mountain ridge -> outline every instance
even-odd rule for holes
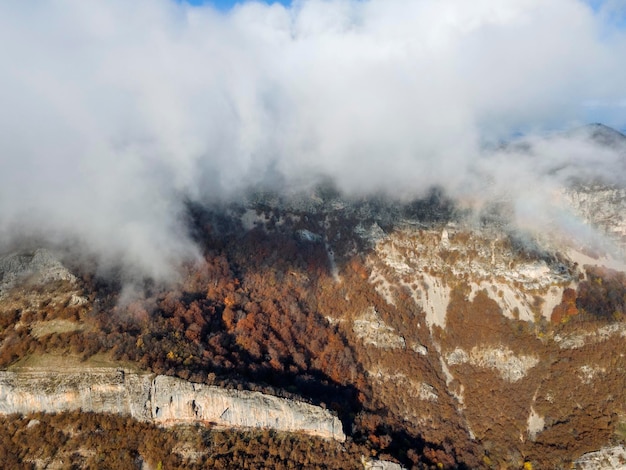
[[[501,198],[481,206],[466,205],[436,187],[417,200],[401,201],[386,196],[349,198],[328,183],[293,197],[279,192],[251,192],[246,200],[212,205],[188,204],[192,236],[202,251],[202,260],[181,266],[180,281],[165,286],[145,279],[124,284],[123,278],[110,279],[75,261],[68,277],[50,282],[45,273],[64,265],[51,250],[11,254],[0,261],[1,279],[8,279],[0,306],[0,366],[7,368],[35,354],[67,354],[87,361],[99,353],[180,385],[187,395],[168,414],[172,420],[202,404],[189,390],[217,386],[295,399],[333,410],[346,435],[342,450],[396,460],[406,467],[482,468],[515,467],[558,468],[573,464],[586,469],[587,453],[623,447],[626,416],[623,375],[626,370],[623,354],[626,283],[623,190],[601,182],[593,185],[571,185],[558,188],[551,213],[537,225],[520,226],[514,199]],[[50,262],[31,264],[35,252]]]

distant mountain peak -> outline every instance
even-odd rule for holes
[[[622,146],[626,147],[626,135],[613,128],[600,123],[592,123],[575,129],[570,133],[574,136],[585,136],[600,144],[612,147]]]

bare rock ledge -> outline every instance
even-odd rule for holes
[[[18,371],[0,371],[0,414],[43,412],[59,412],[76,410],[125,414],[142,421],[153,422],[162,426],[197,423],[231,427],[266,428],[282,431],[300,432],[329,439],[344,441],[345,437],[339,419],[323,408],[297,401],[263,394],[258,392],[223,389],[219,387],[193,383],[177,378],[159,375],[143,374],[120,369],[103,367],[84,370],[56,371],[24,368]]]

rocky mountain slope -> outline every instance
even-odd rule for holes
[[[369,461],[374,457],[409,468],[622,468],[626,442],[626,267],[623,259],[626,231],[626,190],[618,184],[579,180],[559,190],[557,199],[561,211],[594,236],[567,236],[566,230],[521,230],[511,218],[507,200],[476,213],[437,190],[409,203],[384,198],[346,199],[330,185],[290,197],[270,192],[251,193],[245,201],[212,207],[190,204],[189,213],[194,236],[203,250],[204,262],[183,267],[177,286],[158,286],[148,281],[130,286],[90,271],[63,251],[14,251],[0,260],[0,395],[1,413],[75,410],[120,413],[155,424],[197,423],[207,426],[254,427],[314,435],[336,440],[341,452]],[[73,359],[51,371],[32,364],[59,353]],[[89,363],[99,356],[125,367],[99,369]]]
[[[99,413],[116,413],[162,425],[205,423],[224,427],[270,428],[279,431],[301,432],[329,439],[345,440],[340,421],[328,411],[308,404],[249,391],[228,390],[217,387],[190,383],[174,377],[158,376],[111,367],[106,368],[82,367],[62,367],[55,370],[48,367],[30,368],[21,368],[0,372],[0,414],[26,414],[40,412],[57,413],[76,410]]]

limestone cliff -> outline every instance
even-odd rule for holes
[[[49,370],[25,368],[15,371],[0,371],[0,414],[43,412],[58,412],[76,410],[125,414],[142,421],[151,421],[163,425],[199,423],[235,427],[269,428],[281,431],[301,432],[326,438],[343,441],[345,437],[340,421],[327,410],[305,403],[267,395],[258,392],[229,390],[213,386],[191,383],[177,378],[138,373],[116,368],[88,368],[81,370]]]
[[[50,413],[77,410],[126,414],[141,420],[151,420],[150,409],[147,405],[150,399],[151,376],[131,373],[127,373],[123,370],[112,368],[87,368],[83,370],[63,370],[22,369],[18,371],[0,371],[0,413],[5,414],[17,413],[46,412]]]
[[[149,401],[151,419],[158,423],[165,424],[196,422],[206,422],[231,427],[248,427],[269,428],[285,431],[301,432],[342,441],[345,439],[340,421],[325,409],[298,401],[275,397],[257,392],[233,390],[193,383],[167,376],[157,376],[152,380]]]
[[[566,199],[573,210],[586,223],[599,228],[611,240],[624,250],[626,246],[626,188],[610,185],[585,185],[581,184],[565,192]]]
[[[23,252],[10,254],[0,258],[0,298],[2,298],[5,292],[21,280],[28,280],[34,283],[42,285],[49,282],[56,281],[68,281],[73,284],[76,280],[75,276],[48,250],[39,248],[32,252]]]

